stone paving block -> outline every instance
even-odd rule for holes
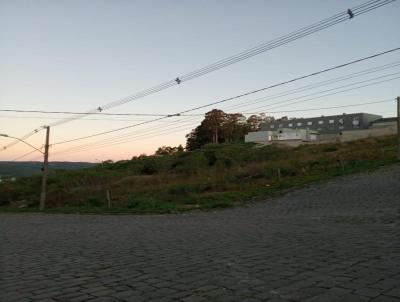
[[[377,289],[371,288],[362,288],[358,290],[356,290],[352,293],[359,295],[366,296],[372,298],[379,296],[381,293],[381,291]]]
[[[396,287],[398,288],[395,288],[391,290],[384,293],[385,295],[393,297],[400,298],[400,287]]]
[[[197,300],[214,302],[251,300],[258,301],[392,301],[400,300],[400,265],[398,250],[400,217],[394,217],[392,213],[400,213],[399,194],[400,165],[375,172],[355,175],[318,184],[277,197],[232,209],[180,214],[135,216],[87,215],[0,214],[1,269],[0,274],[0,302],[51,300],[59,302],[100,301],[136,302]]]
[[[389,296],[381,295],[371,300],[373,302],[399,302],[400,300],[400,298],[391,297]]]

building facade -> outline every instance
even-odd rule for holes
[[[316,131],[320,134],[333,134],[351,130],[367,129],[370,127],[371,123],[382,118],[383,116],[365,113],[356,113],[352,114],[346,114],[329,116],[325,116],[309,118],[300,118],[285,120],[282,119],[260,124],[260,131],[277,131],[284,128],[295,129],[306,129]]]
[[[281,128],[274,131],[265,131],[249,132],[245,137],[245,142],[262,143],[270,143],[276,141],[316,141],[318,137],[318,132],[307,129],[299,129]]]
[[[275,132],[273,131],[258,131],[254,132],[249,132],[249,133],[245,135],[245,142],[264,143],[266,143],[272,140],[272,136],[273,136]]]

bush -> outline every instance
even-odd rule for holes
[[[209,184],[178,184],[171,186],[168,191],[168,193],[175,195],[183,195],[191,193],[200,193],[205,192],[211,190],[212,186]]]
[[[149,158],[144,158],[143,161],[142,166],[139,171],[140,174],[145,175],[150,175],[158,173],[158,170],[159,168],[157,164],[158,164],[155,159]]]
[[[338,147],[336,146],[327,146],[323,148],[322,151],[323,152],[333,152],[338,150]]]
[[[155,199],[151,197],[141,196],[130,196],[127,204],[127,208],[135,210],[139,212],[160,212],[158,213],[170,212],[176,209],[175,205],[167,202],[163,202],[159,200]]]
[[[105,205],[104,201],[103,201],[96,197],[91,197],[87,199],[85,203],[86,206],[95,207],[101,207]]]

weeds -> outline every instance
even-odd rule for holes
[[[334,143],[319,145],[304,145],[294,148],[273,146],[258,147],[251,144],[232,144],[208,145],[199,150],[162,156],[141,156],[128,161],[117,162],[82,170],[68,171],[55,171],[49,175],[48,190],[48,211],[86,212],[166,213],[194,209],[207,209],[231,206],[258,197],[264,197],[280,190],[335,176],[371,169],[396,162],[396,140],[394,136],[373,138],[346,143]],[[14,182],[0,184],[0,193],[2,204],[13,201],[25,200],[33,206],[22,211],[37,210],[40,185],[40,176],[21,178]],[[111,209],[106,208],[106,199],[105,194],[108,189],[111,193],[112,205]],[[0,210],[11,211],[7,206],[2,206]]]

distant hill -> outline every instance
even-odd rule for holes
[[[0,175],[14,177],[28,176],[37,175],[42,173],[41,169],[44,163],[40,162],[31,162],[33,161],[22,162],[0,161]],[[59,169],[71,170],[78,169],[87,168],[95,166],[97,164],[85,162],[50,162],[49,165],[49,172]]]

